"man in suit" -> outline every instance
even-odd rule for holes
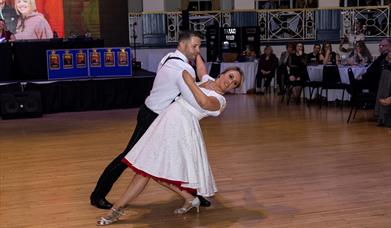
[[[391,38],[384,38],[379,44],[379,48],[380,56],[375,59],[373,63],[369,66],[365,74],[362,75],[362,87],[365,88],[369,89],[373,94],[376,94],[378,89],[380,78],[381,73],[382,71],[387,65],[386,56],[387,58],[388,53],[391,49]]]
[[[2,19],[4,20],[9,31],[15,34],[16,30],[17,20],[17,14],[15,9],[6,3],[6,0],[0,0],[0,19]]]
[[[159,114],[161,112],[168,107],[181,92],[179,87],[176,82],[184,70],[188,71],[195,79],[195,71],[188,62],[193,61],[200,52],[201,38],[199,33],[187,31],[180,34],[178,41],[178,46],[176,51],[166,55],[160,62],[150,95],[146,99],[144,104],[140,107],[137,118],[137,124],[133,134],[125,150],[110,163],[101,175],[94,190],[91,194],[90,201],[92,205],[102,209],[109,209],[113,206],[105,198],[110,191],[113,185],[127,167],[127,165],[121,162],[124,157],[142,136]],[[198,195],[201,202],[201,206],[209,206],[210,202]]]

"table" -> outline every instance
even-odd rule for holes
[[[236,93],[245,94],[249,91],[255,89],[256,85],[256,81],[255,81],[258,68],[258,62],[253,61],[255,62],[223,62],[219,63],[220,65],[220,73],[224,71],[226,68],[231,67],[239,67],[243,70],[244,74],[244,80],[243,85],[239,88],[235,89],[232,92]],[[212,63],[211,62],[207,62],[206,65],[209,73],[212,65]]]
[[[11,43],[0,43],[0,82],[5,81],[11,81],[12,79],[12,48]]]
[[[99,39],[97,40],[71,39],[66,40],[60,39],[53,39],[49,40],[16,41],[12,43],[0,44],[0,68],[5,70],[5,74],[0,74],[0,82],[13,81],[47,80],[46,50],[59,49],[74,49],[83,48],[104,47],[104,41]],[[6,65],[9,69],[5,68]]]
[[[353,72],[356,79],[361,77],[366,71],[368,67],[362,66],[338,66],[341,82],[345,84],[350,84],[349,82],[348,69],[351,68]],[[312,81],[320,81],[320,83],[323,79],[323,65],[313,65],[311,66],[307,66],[307,70],[309,78]],[[342,100],[342,91],[340,90],[335,90],[329,89],[328,96],[328,100],[331,101],[338,100]],[[350,94],[345,93],[344,100],[350,100]],[[326,91],[323,91],[322,96],[325,95]],[[309,92],[306,91],[306,95],[309,95]],[[316,96],[316,93],[312,95]]]

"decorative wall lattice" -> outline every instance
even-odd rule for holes
[[[260,29],[260,34],[259,38],[261,41],[278,40],[316,40],[317,31],[336,27],[341,29],[340,34],[340,38],[352,31],[356,22],[359,21],[364,24],[365,32],[365,36],[370,38],[375,37],[386,37],[390,36],[390,7],[365,7],[322,9],[299,9],[261,10],[251,10],[246,13],[256,16],[256,24]],[[135,21],[137,24],[136,30],[137,34],[136,43],[143,43],[143,36],[149,36],[153,35],[166,37],[166,43],[176,43],[182,23],[182,12],[163,12],[159,13],[150,13],[155,15],[136,13],[129,14],[130,38],[132,35],[132,27]],[[243,11],[198,11],[189,13],[189,25],[191,30],[198,31],[205,35],[207,26],[229,27],[235,25],[242,24],[234,20],[243,20],[238,14],[243,14]],[[339,14],[340,20],[333,19]],[[331,20],[325,20],[318,21],[322,18],[328,18]],[[253,26],[253,24],[243,26]],[[152,31],[156,27],[156,32]]]

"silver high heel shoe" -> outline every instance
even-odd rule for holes
[[[113,207],[111,209],[112,213],[110,215],[102,217],[98,220],[96,225],[98,226],[102,226],[111,224],[118,221],[120,216],[124,215],[124,210],[120,209],[117,209]]]
[[[199,213],[200,201],[198,197],[195,197],[195,199],[191,201],[188,202],[192,204],[188,207],[183,207],[179,208],[174,211],[174,214],[184,214],[191,210],[192,208],[196,208],[197,209],[197,213]]]

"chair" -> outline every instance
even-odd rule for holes
[[[311,80],[308,74],[308,72],[306,69],[306,74],[305,87],[308,87],[309,89],[309,93],[308,106],[312,103],[313,100],[312,99],[314,91],[316,90],[317,97],[319,97],[320,90],[322,86],[322,82],[320,81],[311,81]]]
[[[281,103],[284,102],[285,96],[287,96],[287,105],[289,105],[292,93],[293,88],[298,87],[300,87],[300,95],[302,91],[305,98],[305,92],[304,87],[308,86],[307,85],[306,83],[307,81],[308,75],[305,71],[305,75],[302,75],[301,80],[297,81],[290,81],[289,79],[289,75],[286,75],[286,77],[284,80],[284,93],[281,99]],[[290,71],[296,70],[298,69],[293,69],[293,67],[291,67]]]
[[[323,76],[321,86],[320,95],[322,95],[323,90],[326,90],[326,102],[328,102],[328,90],[331,89],[335,89],[342,90],[342,103],[341,107],[343,107],[344,95],[345,91],[348,87],[348,85],[341,82],[338,66],[336,65],[324,65],[323,70]],[[319,102],[320,108],[323,102]]]
[[[360,84],[358,80],[356,80],[353,72],[351,68],[348,69],[349,84],[347,90],[348,94],[349,92],[351,96],[350,102],[351,106],[351,108],[347,121],[347,123],[349,123],[351,119],[353,113],[353,120],[354,120],[358,110],[361,109],[366,109],[367,105],[373,106],[376,100],[375,96],[369,92],[365,92]]]

